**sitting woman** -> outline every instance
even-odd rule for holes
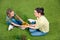
[[[34,10],[34,14],[37,19],[36,22],[36,24],[34,24],[35,22],[33,24],[33,21],[31,25],[29,25],[29,30],[32,36],[41,36],[47,34],[49,31],[49,22],[45,16],[44,15],[44,8],[37,8]]]

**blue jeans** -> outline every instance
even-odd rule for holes
[[[41,30],[33,29],[29,28],[29,30],[32,36],[42,36],[46,34],[46,33],[39,31]],[[32,23],[33,25],[33,22]],[[34,23],[35,25],[35,22]]]
[[[46,33],[40,31],[36,29],[36,30],[29,28],[29,30],[32,36],[42,36],[46,34]]]
[[[16,24],[21,25],[22,25],[22,22],[19,20],[17,20],[13,18],[12,17],[11,21]],[[7,24],[10,25],[11,24],[8,20]]]

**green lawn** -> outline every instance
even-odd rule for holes
[[[27,37],[27,39],[34,40],[60,40],[60,0],[0,0],[0,40],[20,40],[21,35],[25,34]],[[13,30],[9,31],[8,32],[7,28],[8,27],[5,22],[7,21],[5,21],[6,17],[6,10],[7,8],[11,8],[14,9],[15,13],[19,15],[19,17],[20,15],[22,19],[26,21],[27,21],[28,18],[31,18],[36,19],[33,14],[34,13],[34,9],[37,7],[44,7],[45,9],[45,15],[49,21],[50,23],[50,31],[47,35],[43,36],[35,37],[31,36],[29,32],[26,30],[22,30],[18,28],[14,28]]]

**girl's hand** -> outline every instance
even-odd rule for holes
[[[25,28],[25,29],[29,27],[28,25],[21,25],[21,28]]]
[[[20,26],[23,31],[25,28],[25,27],[26,26],[22,25]]]

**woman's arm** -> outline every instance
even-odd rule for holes
[[[28,26],[30,27],[29,28],[35,29],[36,24],[32,24]]]

